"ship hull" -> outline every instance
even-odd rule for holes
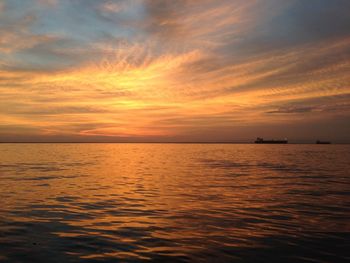
[[[255,141],[256,144],[286,144],[289,142],[287,141]]]

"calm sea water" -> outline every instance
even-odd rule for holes
[[[185,262],[350,262],[350,145],[264,145],[204,144],[0,144],[0,262],[136,262],[140,261]]]

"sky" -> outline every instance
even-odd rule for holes
[[[350,0],[342,0],[121,0],[0,0],[0,142],[71,141],[86,142],[250,142],[257,137],[285,139],[296,142],[313,142],[318,139],[350,143]]]

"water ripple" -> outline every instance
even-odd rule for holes
[[[350,258],[350,174],[350,146],[332,145],[320,148],[316,145],[299,145],[262,147],[254,145],[95,144],[30,145],[4,144],[0,146],[0,196],[2,203],[0,210],[0,262],[48,262],[91,262],[138,262],[142,261],[177,262],[348,262]]]

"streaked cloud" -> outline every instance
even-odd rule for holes
[[[346,11],[350,7],[348,1],[342,0],[279,1],[275,0],[253,1],[233,0],[177,0],[114,0],[94,1],[90,0],[54,1],[33,0],[25,2],[15,0],[1,2],[0,11],[0,32],[0,117],[2,121],[0,140],[31,139],[36,140],[41,136],[54,140],[142,140],[237,140],[247,140],[249,136],[284,136],[297,128],[304,129],[304,133],[294,138],[300,140],[326,135],[340,141],[349,140],[349,115],[350,21]],[[326,134],[308,127],[308,123],[318,126],[333,126],[333,131]]]
[[[37,0],[38,4],[40,5],[44,5],[46,7],[56,7],[58,5],[59,1],[60,0]]]

